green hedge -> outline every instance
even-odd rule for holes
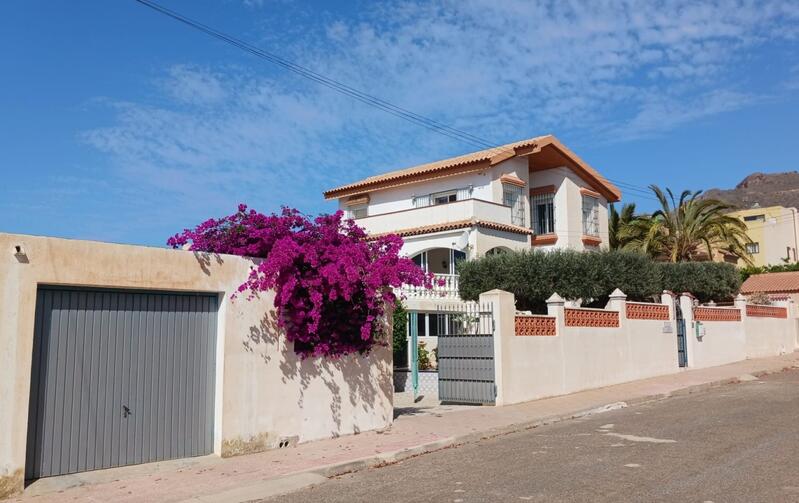
[[[656,263],[660,270],[663,288],[677,293],[690,292],[702,302],[706,302],[710,300],[719,301],[731,300],[739,291],[741,284],[741,277],[739,272],[732,264],[713,262],[681,262],[679,263]]]
[[[408,347],[407,338],[407,312],[402,302],[397,299],[392,315],[392,321],[393,325],[392,332],[392,349],[394,364],[395,367],[407,367],[407,351]]]
[[[653,262],[648,256],[632,252],[618,251],[579,252],[572,250],[558,250],[550,251],[531,250],[490,256],[459,264],[460,296],[466,300],[477,300],[480,293],[496,288],[515,293],[518,309],[545,312],[546,300],[554,291],[568,299],[584,299],[584,305],[603,307],[614,288],[620,288],[632,300],[649,300],[655,298],[665,289],[678,292],[690,291],[701,300],[727,300],[739,290],[740,278],[734,267],[728,264],[704,262],[670,264]]]

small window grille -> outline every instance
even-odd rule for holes
[[[519,226],[524,226],[524,216],[523,191],[523,187],[511,184],[503,184],[503,205],[510,206],[511,208],[511,224]]]
[[[599,202],[597,198],[592,196],[584,195],[583,198],[583,234],[590,236],[599,236]]]

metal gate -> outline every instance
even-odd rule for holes
[[[495,404],[496,394],[494,367],[494,323],[491,304],[463,304],[438,308],[438,347],[437,352],[439,391],[439,400],[446,402],[485,404]]]
[[[686,335],[686,327],[681,308],[678,301],[675,306],[676,318],[675,322],[676,324],[678,355],[678,363],[679,367],[687,367],[687,358]]]
[[[212,453],[217,295],[44,287],[40,287],[37,296],[27,443],[26,479],[206,454]]]

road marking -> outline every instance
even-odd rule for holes
[[[610,432],[604,434],[611,437],[612,436],[635,442],[660,443],[676,443],[676,440],[668,439],[661,439],[650,437],[644,437],[633,435],[629,435]]]
[[[623,465],[626,467],[635,468],[642,466],[640,464],[632,463],[628,464]]]
[[[628,407],[627,402],[616,402],[609,404],[586,411],[583,415],[585,416],[612,411]]]
[[[601,429],[613,429],[615,425],[616,424],[611,423],[598,427]]]

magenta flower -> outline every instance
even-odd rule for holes
[[[351,353],[367,353],[382,339],[384,324],[380,321],[385,313],[385,306],[393,304],[396,299],[394,289],[404,284],[432,287],[432,276],[424,272],[409,259],[399,255],[403,243],[400,237],[392,235],[369,239],[366,233],[351,220],[343,219],[340,211],[330,215],[321,215],[312,220],[294,209],[284,208],[280,215],[263,215],[240,203],[237,213],[220,219],[211,219],[168,239],[167,244],[176,249],[189,244],[189,250],[245,256],[264,259],[253,267],[248,278],[237,290],[242,293],[248,291],[252,294],[272,290],[279,324],[299,355],[337,357]]]

